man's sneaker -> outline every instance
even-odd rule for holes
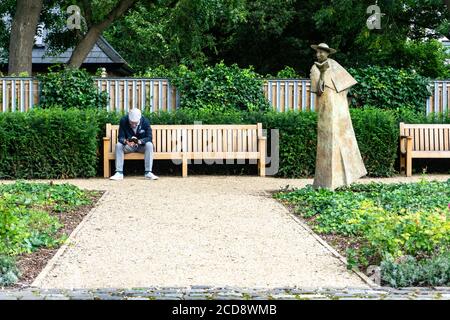
[[[123,173],[117,172],[112,176],[111,175],[110,180],[123,180],[124,176],[123,177]]]
[[[151,172],[147,172],[145,175],[146,180],[147,179],[156,180],[159,178]]]

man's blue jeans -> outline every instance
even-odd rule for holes
[[[127,145],[124,145],[120,142],[116,144],[115,154],[116,154],[115,164],[116,166],[116,172],[123,172],[124,158],[124,153],[132,153],[134,152],[145,153],[144,157],[145,163],[145,172],[152,172],[153,156],[153,145],[151,142],[147,142],[144,147],[144,145],[140,145],[134,148]]]

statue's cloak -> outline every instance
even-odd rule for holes
[[[318,114],[317,137],[317,148],[314,187],[321,187],[333,190],[338,187],[350,184],[357,179],[367,174],[359,149],[352,124],[348,105],[347,94],[349,88],[358,82],[340,65],[332,59],[328,59],[329,68],[325,71],[321,81],[320,76],[320,71],[315,64],[311,69],[311,91],[315,93],[319,93],[319,86],[321,95],[317,95],[317,106],[316,110]]]
[[[349,88],[358,83],[339,63],[332,59],[327,59],[329,69],[325,72],[324,77],[324,85],[335,90],[338,93]],[[317,94],[318,84],[319,84],[320,72],[317,66],[313,65],[310,72],[311,80],[311,91]]]

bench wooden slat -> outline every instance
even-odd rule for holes
[[[248,131],[250,130],[244,130],[242,133],[242,150],[245,152],[250,151],[247,148],[247,141]]]
[[[425,134],[425,130],[426,129],[422,128],[417,129],[419,130],[419,135],[420,139],[419,148],[421,150],[425,150],[424,147]]]
[[[254,129],[256,125],[238,125],[222,124],[218,125],[204,124],[198,125],[200,124],[184,125],[174,125],[170,124],[172,125],[151,125],[152,129],[185,129],[183,128],[190,129],[198,128],[207,129],[241,129],[239,130],[245,129],[249,130]],[[112,125],[113,128],[116,127],[118,128],[118,125]]]
[[[185,146],[184,145],[184,140],[186,140],[186,138],[184,135],[184,129],[177,129],[177,138],[175,142],[177,143],[177,147],[176,147],[177,152],[183,152],[187,151]]]
[[[188,152],[192,152],[193,151],[192,146],[192,131],[194,130],[190,129],[187,129],[187,150]]]
[[[444,128],[450,128],[450,124],[404,124],[404,128],[406,129],[421,128],[435,129],[437,125],[438,126]]]
[[[166,138],[168,138],[167,129],[160,128],[162,129],[159,130],[160,134],[160,142],[161,144],[160,148],[160,152],[169,152],[170,149],[169,149],[168,145],[172,143]]]
[[[202,130],[202,146],[200,150],[198,151],[202,152],[206,152],[208,151],[207,148],[207,129],[203,129],[205,130]]]
[[[207,151],[209,152],[213,152],[213,129],[211,128],[212,129],[207,129]]]
[[[173,148],[173,141],[172,130],[168,129],[166,129],[167,133],[167,145],[166,150],[167,152],[171,152],[174,151]]]
[[[444,128],[444,149],[446,150],[450,150],[450,143],[449,145],[450,137],[450,129],[448,129]]]
[[[412,157],[415,158],[450,158],[450,151],[413,151],[412,153]]]
[[[258,135],[257,130],[252,130],[252,144],[253,148],[252,151],[256,151],[258,147],[257,143]]]
[[[115,148],[116,144],[118,141],[118,130],[113,130],[111,131],[112,143],[113,141],[112,148],[112,152],[115,153]]]
[[[444,146],[444,130],[443,128],[439,128],[438,130],[439,134],[439,150],[441,151],[445,151]]]
[[[192,151],[198,151],[198,131],[197,129],[193,129],[192,133],[193,137],[193,141],[192,144],[193,146]]]
[[[414,134],[414,150],[420,150],[420,146],[419,145],[420,141],[419,134],[419,128],[415,128],[414,130],[413,128]]]

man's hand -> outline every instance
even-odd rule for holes
[[[133,149],[136,145],[137,147],[137,144],[131,141],[128,141],[127,139],[126,143],[129,147],[133,147]]]

